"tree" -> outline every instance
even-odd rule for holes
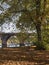
[[[15,14],[20,13],[21,13],[21,15],[19,19],[20,20],[16,22],[16,24],[17,28],[21,30],[23,32],[28,32],[28,30],[31,30],[36,29],[37,33],[38,42],[38,46],[42,44],[42,38],[41,31],[42,21],[45,20],[45,11],[44,13],[45,10],[46,0],[12,0],[10,1],[6,0],[2,0],[2,3],[5,2],[10,5],[10,9],[9,7],[7,11],[6,9],[6,12],[0,15],[0,20],[3,21],[7,18],[10,20],[12,19],[12,15],[15,16]],[[42,7],[42,5],[43,5],[43,6]]]

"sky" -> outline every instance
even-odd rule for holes
[[[0,14],[4,13],[9,7],[10,9],[10,5],[8,5],[5,1],[2,5],[0,2]],[[1,10],[1,8],[2,8],[2,9]]]
[[[19,20],[19,16],[21,16],[20,12],[19,14],[18,12],[16,15],[12,17],[12,22],[8,22],[8,20],[6,21],[5,22],[0,28],[0,31],[6,33],[12,33],[10,32],[17,33],[21,31],[16,28],[16,24],[14,23],[13,22],[17,20],[18,21]],[[0,7],[0,14],[4,13],[7,9],[8,10],[9,7],[10,9],[10,5],[8,5],[5,1],[2,5],[0,2],[1,9]],[[2,8],[3,8],[3,9],[2,10]],[[17,16],[17,17],[16,18],[16,16]]]
[[[21,13],[18,13],[13,16],[11,16],[12,21],[11,19],[10,23],[8,19],[6,20],[5,18],[5,22],[0,28],[0,32],[9,33],[19,33],[20,31],[16,26],[16,21],[18,21],[20,16],[21,16]]]
[[[21,31],[16,28],[16,24],[15,24],[12,22],[6,22],[8,23],[4,23],[1,28],[2,30],[2,32],[7,33],[17,33]]]
[[[18,13],[13,16],[11,16],[12,20],[9,24],[8,20],[6,21],[5,22],[0,28],[0,32],[9,33],[17,33],[21,31],[16,28],[16,24],[12,22],[18,21],[20,16],[21,16],[21,13]],[[6,9],[7,11],[9,7],[10,9],[10,5],[5,2],[1,4],[1,1],[0,4],[0,14],[5,13]],[[28,33],[32,33],[32,31],[28,31]],[[33,30],[33,32],[36,32],[36,30]],[[10,0],[10,1],[11,1],[12,0]]]

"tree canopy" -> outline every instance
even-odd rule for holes
[[[43,42],[43,39],[46,33],[48,34],[48,32],[44,32],[44,31],[49,31],[46,29],[46,26],[47,26],[48,29],[49,25],[46,25],[48,23],[48,20],[49,20],[49,0],[0,0],[0,11],[2,11],[0,15],[0,24],[4,23],[6,20],[9,20],[9,23],[10,21],[13,21],[13,19],[14,19],[14,22],[16,23],[16,27],[21,30],[21,32],[27,32],[30,31],[30,30],[33,31],[33,30],[36,30],[37,33],[37,40],[39,44],[38,44],[38,46],[42,45]],[[17,17],[19,15],[19,18]],[[5,7],[6,5],[7,7]],[[48,36],[46,35],[46,37]],[[17,15],[17,14],[19,14]],[[12,19],[12,18],[14,18]],[[4,7],[3,6],[4,6]],[[15,18],[16,18],[16,19]],[[18,20],[17,20],[18,19]],[[33,32],[32,33],[33,33]],[[25,38],[26,38],[26,37]]]

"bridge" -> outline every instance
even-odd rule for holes
[[[20,34],[21,33],[0,33],[0,35],[2,42],[2,47],[7,47],[7,40],[12,36]],[[30,35],[33,33],[26,33]],[[24,34],[23,32],[22,35]]]

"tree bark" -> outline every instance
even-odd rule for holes
[[[2,35],[1,39],[2,41],[2,47],[5,48],[7,47],[7,40],[13,35]]]
[[[41,16],[40,12],[41,4],[41,0],[36,0],[36,27],[38,39],[39,45],[41,42],[41,17],[40,14]]]
[[[37,24],[36,27],[38,39],[38,41],[40,44],[42,39],[41,36],[41,22]]]
[[[4,39],[2,39],[2,48],[6,48],[7,46],[7,41]]]

